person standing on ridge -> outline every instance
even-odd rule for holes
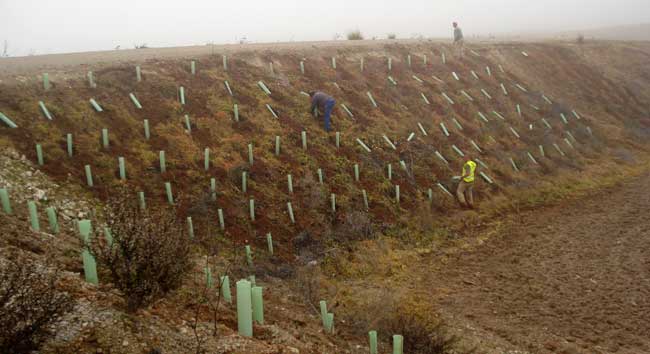
[[[475,173],[477,165],[472,159],[469,155],[463,167],[462,172],[457,190],[457,197],[461,206],[472,209],[474,208],[473,191],[474,184],[475,180]]]
[[[453,22],[454,34],[454,46],[455,46],[457,50],[457,55],[461,58],[465,57],[464,56],[464,38],[463,33],[461,28],[459,27],[457,22]]]
[[[310,91],[309,94],[311,102],[310,112],[314,113],[316,109],[320,112],[322,112],[324,117],[324,129],[329,133],[331,129],[331,115],[336,102],[334,98],[321,91]],[[314,114],[317,116],[317,113]]]

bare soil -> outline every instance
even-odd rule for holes
[[[447,317],[452,318],[451,322],[463,323],[466,331],[493,335],[507,343],[506,347],[538,353],[650,353],[650,247],[650,219],[647,214],[650,203],[650,174],[616,188],[604,191],[592,197],[540,210],[525,213],[501,234],[473,250],[460,253],[443,267],[432,272],[428,281],[434,285],[431,292]]]

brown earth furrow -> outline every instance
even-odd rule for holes
[[[489,241],[478,249],[460,255],[444,268],[432,273],[431,278],[436,285],[432,292],[449,288],[451,292],[446,299],[439,299],[443,311],[450,317],[460,317],[477,327],[494,333],[517,348],[539,353],[576,352],[583,353],[650,353],[650,324],[648,320],[650,313],[650,219],[647,208],[650,204],[650,175],[642,178],[628,182],[619,188],[607,191],[593,197],[525,214],[520,223],[511,227],[500,237]]]

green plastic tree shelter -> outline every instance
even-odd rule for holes
[[[270,96],[271,94],[271,92],[263,81],[258,81],[258,85],[266,94]]]
[[[37,212],[37,208],[35,202],[33,201],[28,201],[28,208],[31,226],[31,228],[35,231],[40,231],[40,225]]]
[[[94,185],[92,173],[90,165],[85,165],[84,167],[85,171],[86,179],[88,187],[93,187]]]
[[[334,314],[332,313],[327,313],[325,319],[325,328],[327,332],[333,333],[334,329]]]
[[[326,317],[328,312],[327,311],[327,304],[325,300],[321,300],[319,303],[321,318],[323,326],[324,327],[326,327]]]
[[[82,252],[82,258],[84,270],[85,278],[87,282],[97,285],[98,283],[98,279],[96,267],[96,262],[94,258],[90,252],[86,248]],[[90,243],[91,231],[91,224],[90,220],[82,220],[78,222],[78,230],[81,237],[84,243],[84,245],[88,245]]]
[[[206,287],[209,288],[213,288],[214,284],[213,285],[213,280],[211,271],[210,267],[204,267],[204,271],[206,278]]]
[[[187,222],[188,232],[190,239],[193,239],[194,237],[194,229],[192,219],[191,217],[187,217]]]
[[[247,173],[246,171],[242,171],[241,183],[241,187],[242,193],[247,193]]]
[[[366,211],[369,210],[369,206],[368,197],[367,193],[365,189],[363,189],[362,192],[363,200],[364,204],[364,208]]]
[[[94,258],[88,250],[82,250],[82,259],[84,270],[85,278],[86,282],[93,284],[98,285],[98,279],[96,267],[96,262]]]
[[[0,113],[0,120],[5,123],[8,127],[13,129],[17,128],[17,125],[10,119],[4,114],[1,111]]]
[[[341,135],[340,132],[337,131],[335,134],[335,144],[336,148],[340,148]]]
[[[370,92],[371,91],[367,91],[367,95],[371,102],[374,107],[377,108],[378,106],[375,100]]]
[[[140,66],[136,66],[136,78],[137,82],[141,82],[142,79],[141,74],[141,70]]]
[[[268,251],[271,256],[274,254],[273,243],[272,237],[271,233],[267,233],[266,237],[267,239],[267,241]]]
[[[303,131],[301,132],[302,148],[306,150],[307,148],[307,136],[306,131]]]
[[[55,209],[52,207],[47,207],[46,210],[47,218],[48,216],[49,227],[52,234],[56,234],[58,233],[60,228],[58,223]]]
[[[291,195],[293,192],[293,185],[292,178],[291,174],[288,174],[287,177],[288,191]]]
[[[170,182],[165,182],[165,189],[168,202],[170,205],[174,205],[174,200],[172,192],[172,190]]]
[[[221,276],[220,279],[220,290],[222,295],[224,299],[227,303],[232,303],[231,289],[230,288],[229,278],[226,274],[226,276]]]
[[[403,336],[401,335],[393,335],[393,354],[403,354]]]
[[[91,88],[96,88],[97,86],[95,82],[94,81],[94,76],[92,71],[88,71],[87,74],[88,81],[90,89]]]
[[[146,210],[146,206],[145,195],[143,191],[139,191],[138,194],[139,208],[142,210]]]
[[[150,139],[150,132],[149,123],[148,119],[144,119],[143,121],[143,125],[144,129],[145,139],[148,140]]]
[[[204,151],[204,167],[205,171],[208,171],[210,167],[210,150],[209,148],[205,148]]]
[[[102,147],[105,149],[109,147],[109,140],[108,129],[105,128],[101,130],[102,142]]]
[[[222,208],[218,209],[218,218],[219,222],[220,230],[225,230],[225,223],[223,210],[221,209]]]
[[[95,110],[97,112],[103,112],[103,108],[97,103],[95,99],[91,98],[89,101],[91,105]]]
[[[250,217],[251,221],[255,221],[255,206],[254,199],[250,199],[249,202],[249,209]]]
[[[160,171],[161,173],[165,173],[166,171],[166,165],[165,152],[166,151],[163,150],[159,151],[159,157]]]
[[[107,227],[104,227],[104,231],[103,234],[108,246],[111,247],[112,247],[113,241],[112,232],[111,234],[111,229]]]
[[[139,101],[134,94],[135,93],[130,93],[129,96],[131,100],[136,107],[138,109],[142,109],[142,106]]]
[[[125,161],[124,157],[118,157],[119,172],[119,176],[121,180],[125,180],[126,178],[126,172]]]
[[[365,150],[369,153],[373,152],[372,151],[361,139],[357,138],[356,140],[359,145]]]
[[[39,101],[38,104],[42,112],[49,121],[53,120],[53,119],[49,111],[45,105],[43,101]]]
[[[43,73],[42,77],[44,90],[47,91],[50,89],[49,74],[47,73]]]
[[[275,155],[278,156],[280,155],[281,149],[281,141],[280,136],[275,136]]]
[[[2,205],[3,210],[6,214],[11,215],[13,212],[10,201],[9,195],[7,189],[3,188],[0,188],[0,201]]]
[[[192,131],[191,124],[190,120],[189,115],[185,114],[184,117],[186,128],[189,133],[193,132]]]
[[[228,81],[226,81],[228,80],[224,81],[224,84],[228,92],[231,97],[233,96],[233,93]]]
[[[72,134],[67,133],[66,136],[67,152],[69,157],[72,157],[73,155],[73,138]]]
[[[273,117],[277,119],[279,118],[277,114],[273,109],[270,104],[266,104],[266,106],[269,111],[273,116]]]
[[[42,148],[40,144],[36,144],[36,148],[37,160],[39,166],[43,166],[44,165],[44,161]]]
[[[354,115],[353,114],[350,110],[345,104],[341,104],[340,106],[341,106],[343,110],[347,113],[349,117],[354,119]]]
[[[370,354],[378,354],[378,353],[377,332],[373,330],[369,332],[369,340]]]
[[[290,219],[293,225],[294,223],[295,225],[295,219],[292,204],[291,202],[287,202],[287,208]]]
[[[245,245],[245,250],[246,260],[248,265],[251,266],[253,265],[252,254],[250,245]]]
[[[210,181],[210,193],[211,199],[212,201],[216,201],[217,196],[216,189],[216,178],[211,178]]]
[[[251,288],[252,297],[252,301],[253,319],[262,326],[264,324],[264,320],[263,297],[263,291],[262,287],[255,286]]]
[[[80,237],[84,244],[84,245],[88,245],[90,242],[91,235],[92,229],[92,225],[90,220],[80,220],[78,223],[78,230]]]
[[[237,305],[238,331],[239,335],[246,337],[253,337],[252,312],[252,293],[250,280],[241,280],[236,283],[237,293]]]

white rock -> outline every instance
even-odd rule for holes
[[[45,199],[46,195],[45,191],[40,189],[36,189],[34,195],[34,196],[37,200],[41,200]]]

